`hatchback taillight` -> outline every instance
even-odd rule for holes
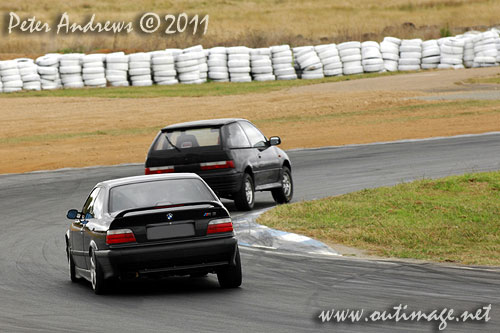
[[[145,169],[145,173],[146,175],[155,174],[171,173],[175,171],[174,168],[174,166],[163,166],[161,167],[155,167],[147,168]]]
[[[108,245],[115,244],[127,243],[132,242],[136,242],[135,236],[133,232],[129,229],[119,229],[117,230],[108,230],[107,233],[106,238],[106,242]]]
[[[208,170],[221,169],[234,168],[234,162],[231,160],[227,160],[229,161],[222,161],[212,162],[200,163],[200,166],[201,170]]]
[[[231,218],[222,218],[224,219],[219,219],[210,221],[208,225],[207,232],[207,234],[221,233],[225,232],[229,232],[233,231],[233,226]]]

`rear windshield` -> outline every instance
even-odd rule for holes
[[[174,149],[172,144],[181,149],[186,149],[202,147],[219,146],[221,145],[220,131],[220,127],[212,128],[214,127],[206,127],[208,128],[182,129],[176,130],[160,134],[153,147],[153,150],[163,150]]]
[[[123,185],[115,187],[110,190],[109,209],[110,213],[129,209],[162,206],[205,201],[212,201],[217,200],[205,184],[200,179],[173,179],[171,180],[153,181],[133,184]]]

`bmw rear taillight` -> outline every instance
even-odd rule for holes
[[[145,173],[146,175],[155,174],[171,173],[175,171],[174,168],[174,166],[163,166],[161,167],[155,167],[147,168],[145,169]]]
[[[234,162],[231,160],[227,161],[222,161],[212,162],[200,163],[200,166],[201,170],[208,170],[223,169],[234,168]]]
[[[119,229],[117,230],[108,230],[107,233],[106,238],[106,242],[108,245],[125,243],[136,242],[135,236],[133,232],[129,229]]]
[[[207,234],[221,233],[226,232],[232,232],[233,230],[233,225],[231,219],[232,218],[222,218],[224,219],[219,219],[210,221],[208,225],[207,232]]]

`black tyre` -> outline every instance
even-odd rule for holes
[[[242,274],[240,256],[239,251],[237,248],[236,256],[235,260],[236,264],[235,266],[231,265],[225,268],[218,271],[217,275],[219,283],[222,288],[236,288],[240,286],[242,282]]]
[[[252,177],[246,172],[243,177],[241,188],[238,192],[234,194],[234,198],[235,204],[238,210],[246,211],[253,210],[255,197],[254,184]]]
[[[107,282],[104,278],[102,271],[99,264],[96,259],[94,252],[92,251],[90,258],[90,274],[92,287],[95,293],[95,294],[100,295],[105,294],[108,290]]]
[[[70,254],[70,250],[68,246],[67,249],[68,267],[69,272],[69,276],[71,281],[74,282],[76,282],[80,279],[76,276],[76,270],[74,262],[72,257]]]
[[[293,182],[290,169],[287,167],[283,167],[281,175],[281,187],[271,190],[274,201],[279,204],[283,204],[287,203],[291,201],[293,197]]]

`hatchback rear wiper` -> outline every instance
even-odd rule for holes
[[[181,152],[180,148],[179,148],[171,142],[171,141],[168,136],[168,133],[165,133],[166,140],[167,140],[169,144],[179,152]]]

